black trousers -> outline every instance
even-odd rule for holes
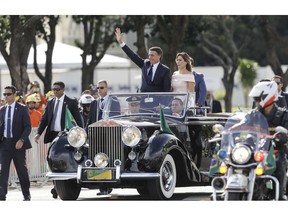
[[[26,197],[30,196],[30,183],[28,171],[26,161],[26,151],[25,149],[21,149],[17,150],[15,147],[16,143],[13,141],[9,139],[4,139],[2,143],[0,143],[0,162],[1,166],[0,171],[0,198],[5,199],[7,195],[9,174],[11,161],[13,160],[19,180],[23,196]]]

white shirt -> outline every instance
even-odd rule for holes
[[[102,97],[100,98],[99,99],[99,104],[98,105],[99,109],[102,109],[102,106],[104,108],[106,103],[108,99],[108,95],[107,95],[102,98],[105,99],[101,102]]]
[[[159,62],[155,64],[150,64],[153,65],[152,72],[152,82],[154,79],[155,73],[159,64]],[[149,67],[147,71],[147,76],[148,74],[151,67]]]
[[[61,117],[62,111],[64,100],[65,94],[63,94],[63,96],[58,99],[59,98],[55,98],[54,109],[53,114],[56,111],[55,108],[57,104],[57,100],[59,100],[59,106],[57,112],[57,118],[56,118],[54,127],[53,131],[62,131],[61,126]]]

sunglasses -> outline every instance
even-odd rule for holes
[[[261,101],[261,97],[253,97],[254,101],[256,102],[260,102]]]
[[[97,87],[97,89],[104,89],[106,87]]]
[[[56,91],[60,91],[62,89],[60,88],[54,88],[51,90]]]
[[[3,93],[4,96],[10,96],[14,93]]]

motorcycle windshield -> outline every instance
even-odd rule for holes
[[[254,151],[261,150],[267,150],[269,147],[269,143],[268,136],[269,128],[268,123],[265,117],[260,111],[254,111],[246,114],[242,113],[237,113],[233,116],[228,119],[225,125],[224,130],[222,134],[221,148],[228,152],[230,152],[235,146],[240,144],[249,145]]]

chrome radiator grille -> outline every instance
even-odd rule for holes
[[[118,126],[114,127],[105,127],[101,126],[97,127],[98,126],[94,127],[89,127],[88,132],[89,153],[88,154],[89,158],[93,161],[95,154],[99,153],[100,152],[107,154],[109,158],[109,164],[108,166],[112,167],[114,166],[114,162],[116,159],[120,159],[123,165],[124,153],[124,144],[122,144],[121,136],[122,136],[123,127]]]

